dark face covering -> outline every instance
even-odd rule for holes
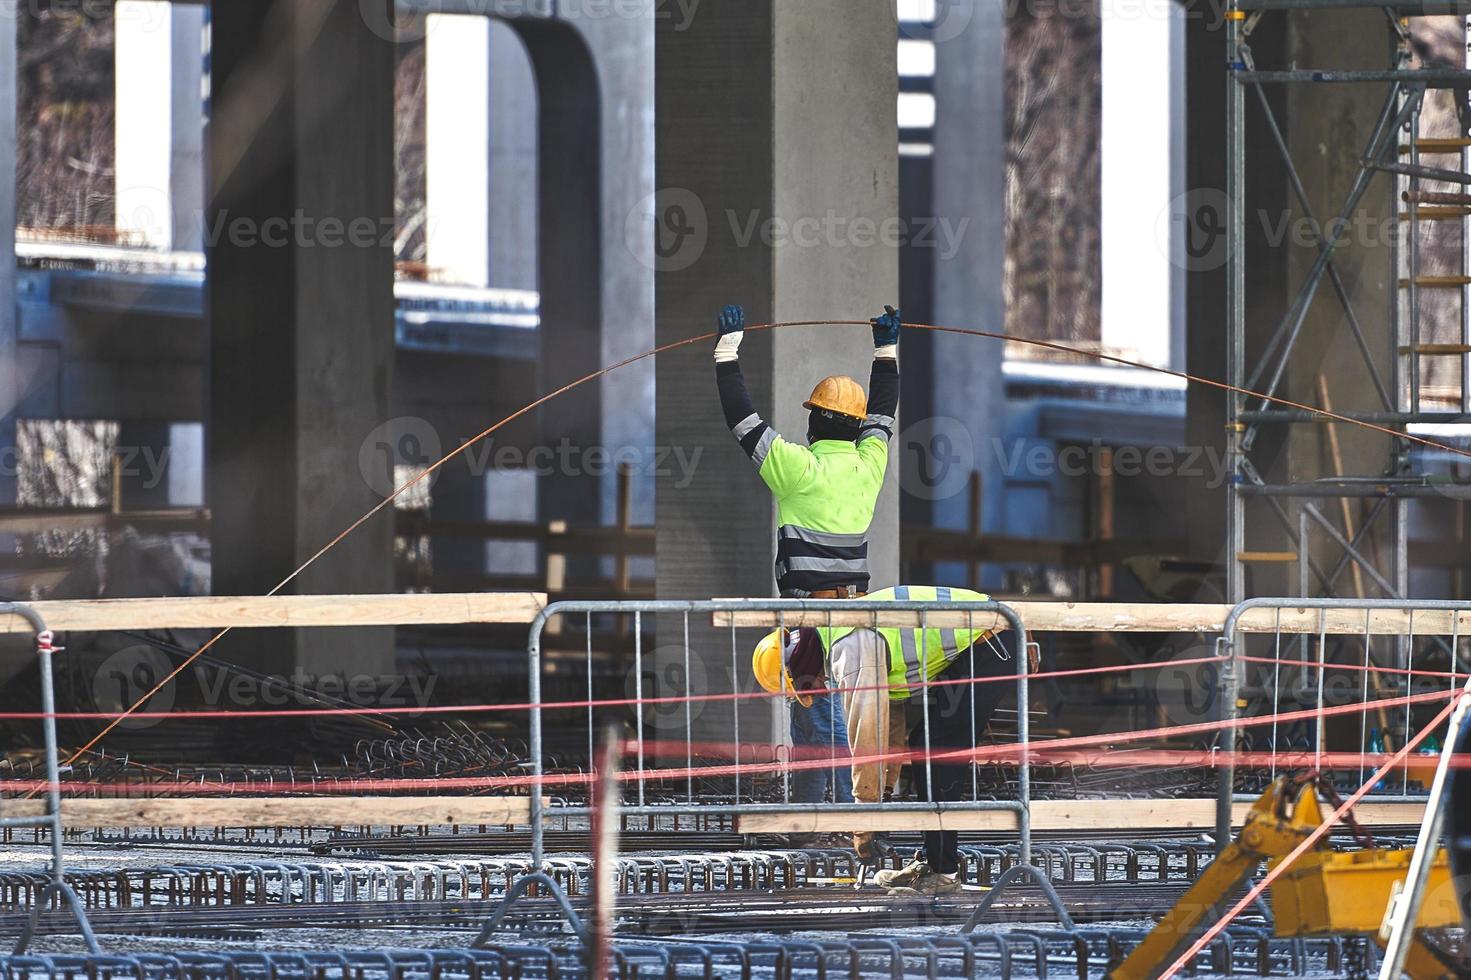
[[[828,417],[817,411],[810,411],[807,439],[809,444],[825,440],[856,441],[859,431],[859,427],[856,422],[851,424]]]

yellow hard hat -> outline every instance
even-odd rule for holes
[[[867,396],[861,385],[849,376],[831,376],[820,381],[803,407],[809,410],[822,410],[860,422],[867,416]]]
[[[759,685],[768,693],[795,696],[804,707],[811,707],[812,695],[796,695],[792,681],[785,664],[785,650],[789,637],[788,630],[778,629],[766,635],[757,645],[752,656],[752,671]]]

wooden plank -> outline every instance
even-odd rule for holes
[[[258,828],[312,826],[322,827],[376,825],[528,825],[530,821],[530,797],[341,797],[329,797],[122,799],[63,799],[62,818],[67,827],[253,827]],[[0,817],[43,815],[45,811],[41,800],[0,800]]]
[[[1190,632],[1220,634],[1230,606],[1209,604],[1022,602],[1005,602],[1020,615],[1029,632]],[[1291,608],[1249,610],[1239,621],[1240,630],[1249,633],[1273,633],[1279,626],[1284,634],[1313,634],[1321,630],[1334,635],[1361,634],[1367,625],[1373,635],[1402,635],[1412,631],[1417,635],[1471,635],[1471,599],[1467,611],[1397,610],[1375,610],[1367,615],[1363,609],[1324,610]],[[866,626],[874,623],[874,612],[844,611],[781,614],[756,610],[712,613],[713,623],[719,627],[773,628],[781,622],[788,626]],[[924,615],[925,622],[931,627],[965,627],[970,622],[980,629],[1005,626],[999,616],[976,613],[935,609]],[[882,613],[883,626],[918,627],[921,614],[895,611]]]
[[[1471,353],[1471,345],[1459,344],[1420,344],[1412,347],[1408,346],[1402,346],[1398,349],[1400,354],[1407,354],[1412,353],[1435,356],[1456,355]]]
[[[140,599],[43,601],[31,604],[53,630],[187,629],[528,623],[548,604],[546,594],[536,592],[314,596],[153,598]],[[1220,632],[1231,607],[1219,604],[1008,602],[1033,632]],[[1285,608],[1251,610],[1239,621],[1243,632],[1271,633],[1279,624],[1284,633],[1356,634],[1365,631],[1366,612],[1353,609],[1324,610]],[[1471,599],[1466,611],[1444,611],[1375,610],[1367,616],[1369,631],[1377,635],[1405,634],[1411,630],[1418,635],[1471,635]],[[762,627],[812,625],[871,626],[876,613],[860,611],[785,613],[753,610],[711,613],[715,626]],[[923,616],[929,626],[1000,628],[1005,622],[993,614],[934,609]],[[884,626],[919,626],[921,613],[892,611],[881,614]],[[26,632],[30,628],[17,617],[0,617],[0,632]]]
[[[1076,831],[1160,829],[1187,831],[1210,831],[1215,827],[1215,799],[1106,800],[1072,801],[1039,800],[1032,803],[1032,828],[1041,831]],[[736,828],[739,833],[841,833],[859,831],[987,830],[1000,831],[1016,830],[1016,815],[1002,811],[981,811],[932,813],[908,812],[849,814],[825,811],[799,814],[750,814],[737,816]],[[1363,825],[1417,825],[1424,817],[1423,803],[1364,803],[1355,808],[1355,815]],[[1252,804],[1241,802],[1233,806],[1235,824],[1240,826]]]
[[[1238,561],[1245,563],[1291,563],[1299,560],[1299,556],[1296,552],[1286,551],[1244,551],[1237,553],[1236,557]]]
[[[372,595],[245,597],[202,597],[42,601],[31,604],[52,630],[96,631],[100,630],[195,629],[297,627],[528,623],[547,605],[545,593],[516,593],[400,594]],[[28,632],[30,628],[20,617],[0,616],[0,632]]]

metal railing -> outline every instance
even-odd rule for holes
[[[1235,756],[1241,741],[1239,723],[1256,716],[1265,719],[1256,729],[1267,729],[1263,751],[1253,753],[1252,767],[1272,778],[1279,768],[1348,768],[1362,782],[1374,769],[1368,757],[1409,740],[1418,729],[1413,720],[1417,707],[1432,713],[1465,684],[1469,674],[1460,654],[1463,637],[1471,635],[1471,600],[1422,600],[1306,598],[1256,598],[1237,604],[1228,616],[1220,640],[1225,658],[1219,671],[1222,763],[1217,800],[1217,846],[1230,842],[1233,803],[1238,801]],[[1365,801],[1425,800],[1434,767],[1433,758],[1412,755],[1396,773],[1382,780]],[[1251,642],[1241,621],[1250,613],[1257,621]],[[1275,626],[1264,630],[1261,616],[1272,615]]]
[[[53,643],[53,635],[37,612],[24,604],[3,602],[0,606],[0,615],[19,616],[32,626],[35,634],[39,668],[43,717],[43,731],[47,778],[44,811],[38,815],[0,815],[0,828],[44,828],[50,831],[51,855],[50,880],[32,907],[30,916],[13,952],[17,955],[25,952],[36,930],[41,914],[54,903],[68,907],[76,919],[83,938],[90,952],[101,953],[82,903],[65,877],[60,789],[60,771],[56,728],[52,657],[57,650]]]
[[[719,811],[730,815],[998,811],[1016,814],[1021,864],[1030,863],[1030,782],[1027,642],[1025,625],[1016,611],[1001,603],[853,600],[747,600],[564,602],[547,606],[531,625],[528,646],[530,723],[532,866],[539,869],[545,866],[545,816],[591,817],[591,806],[572,798],[546,799],[560,784],[547,776],[542,680],[546,668],[542,642],[549,622],[559,616],[580,615],[584,618],[586,698],[560,710],[583,710],[590,759],[599,728],[592,704],[598,700],[592,672],[594,617],[620,616],[633,620],[633,669],[623,706],[634,710],[632,746],[637,762],[625,817],[671,818]],[[784,703],[782,695],[742,692],[740,679],[749,674],[750,653],[762,633],[776,626],[852,626],[856,616],[863,627],[1011,630],[1017,704],[1017,779],[1014,799],[981,799],[973,778],[971,799],[956,802],[802,803],[790,799],[789,771],[780,751],[747,765],[742,753],[759,745],[773,747],[782,741],[774,725],[763,727],[763,738],[751,739],[749,704]],[[685,693],[671,697],[650,695],[643,689],[647,668],[657,660],[683,670]],[[649,707],[674,707],[677,719],[664,730],[679,735],[671,742],[649,746],[644,718]],[[915,761],[930,767],[930,688],[945,678],[920,683],[925,748]],[[647,784],[682,782],[685,794],[651,803]],[[730,755],[719,764],[709,765],[711,753],[696,736],[713,732]],[[718,636],[730,653],[705,657],[691,646],[691,636],[701,643]],[[727,717],[696,719],[695,705],[730,705]],[[765,613],[771,625],[736,627],[734,614]],[[719,779],[715,792],[693,793],[703,767]],[[658,651],[647,649],[647,618],[658,617]],[[720,690],[711,667],[731,670],[730,690]],[[992,655],[985,645],[991,638],[960,654],[974,659]],[[710,625],[719,614],[731,614],[729,628]],[[704,673],[706,683],[690,684],[692,672]],[[849,759],[833,756],[834,768],[849,765]],[[780,785],[780,800],[764,799]],[[742,718],[747,718],[746,742],[742,742]],[[711,623],[694,622],[691,617],[711,617]],[[674,766],[659,765],[672,757]]]

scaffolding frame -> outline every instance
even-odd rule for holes
[[[1230,0],[1225,19],[1227,87],[1226,138],[1228,381],[1235,386],[1278,397],[1304,331],[1308,312],[1325,282],[1336,298],[1380,410],[1338,414],[1407,434],[1413,425],[1471,424],[1471,171],[1467,165],[1467,112],[1458,105],[1462,139],[1434,141],[1433,152],[1459,151],[1460,171],[1425,166],[1419,158],[1428,141],[1419,137],[1421,111],[1428,90],[1471,87],[1471,54],[1460,68],[1411,68],[1410,16],[1457,14],[1471,28],[1471,0],[1430,3],[1378,3],[1367,0]],[[1265,426],[1324,423],[1320,413],[1279,407],[1269,399],[1230,392],[1227,411],[1227,595],[1232,604],[1248,599],[1246,565],[1260,561],[1295,562],[1300,595],[1340,595],[1340,580],[1348,569],[1391,600],[1409,595],[1409,505],[1417,498],[1471,499],[1471,487],[1425,471],[1405,439],[1393,438],[1381,473],[1352,473],[1282,484],[1268,484],[1251,458],[1254,444]],[[1300,281],[1287,283],[1289,303],[1261,352],[1249,361],[1246,325],[1246,120],[1249,102],[1260,112],[1285,172],[1290,205],[1310,224],[1315,260]],[[1378,86],[1386,95],[1366,145],[1358,149],[1357,168],[1333,222],[1320,224],[1266,92],[1267,85],[1326,85]],[[1248,42],[1266,11],[1344,10],[1380,7],[1388,23],[1390,67],[1378,70],[1322,68],[1258,69]],[[1389,211],[1400,230],[1390,239],[1389,351],[1375,351],[1335,261],[1348,225],[1382,172],[1389,178]],[[1461,276],[1422,276],[1419,240],[1422,220],[1449,218],[1460,223]],[[1460,290],[1460,344],[1422,344],[1421,291],[1453,287]],[[1455,410],[1425,411],[1420,381],[1422,358],[1455,355],[1460,361],[1460,392]],[[1250,499],[1261,497],[1293,549],[1262,554],[1248,550],[1247,525]],[[1315,501],[1373,499],[1357,528],[1339,529]],[[1315,560],[1310,539],[1315,532],[1331,539],[1336,557],[1325,568]],[[1449,181],[1465,189],[1461,195],[1421,191],[1424,181]],[[1387,545],[1378,562],[1365,546],[1387,522]],[[1387,353],[1388,371],[1379,367]]]

